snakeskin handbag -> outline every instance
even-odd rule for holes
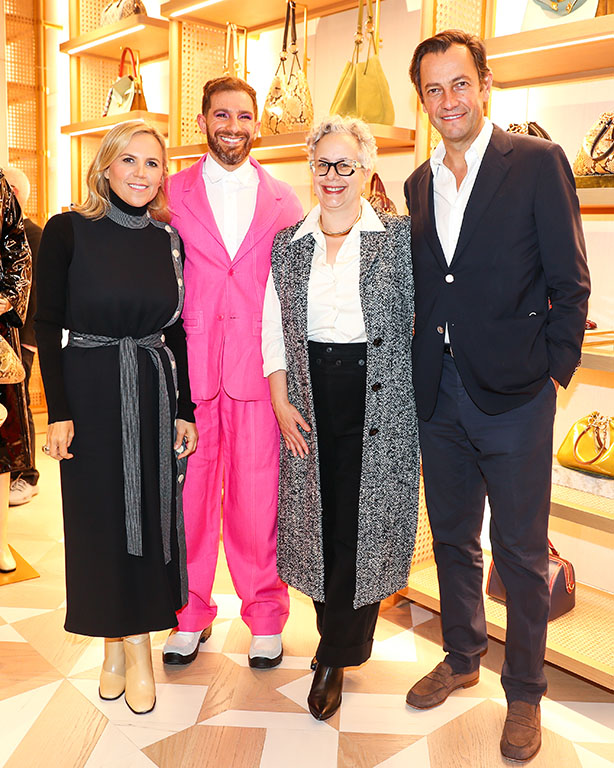
[[[16,384],[25,380],[25,370],[19,357],[12,347],[4,337],[0,334],[0,384]]]
[[[280,61],[268,93],[263,110],[261,124],[261,135],[282,134],[308,130],[313,122],[313,106],[306,76],[299,61],[296,28],[296,5],[294,0],[289,0],[286,9],[286,16]],[[288,55],[292,58],[288,75],[286,71]],[[290,33],[290,47],[288,51],[288,37]]]
[[[145,6],[143,0],[113,0],[104,7],[101,13],[100,20],[100,26],[116,23],[129,16],[138,14],[147,15],[147,11]]]
[[[513,122],[507,127],[507,132],[528,135],[539,137],[547,140],[552,141],[550,135],[536,122],[531,121],[519,124]]]
[[[573,171],[576,176],[586,176],[614,174],[614,112],[604,112],[587,133],[584,138],[573,165]]]

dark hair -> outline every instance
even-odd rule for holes
[[[203,88],[202,109],[202,113],[205,117],[210,107],[212,96],[216,93],[224,91],[242,91],[248,94],[253,102],[254,114],[254,119],[257,120],[258,114],[257,98],[256,91],[246,82],[242,79],[230,76],[223,76],[207,81]]]
[[[415,49],[410,66],[409,74],[412,82],[417,90],[420,100],[423,101],[420,73],[421,61],[426,54],[432,53],[439,54],[444,53],[453,45],[462,45],[468,48],[476,67],[480,82],[484,81],[490,71],[487,63],[485,46],[482,40],[477,36],[458,29],[450,29],[441,32],[421,42]]]

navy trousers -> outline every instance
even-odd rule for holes
[[[547,687],[543,667],[549,606],[547,529],[550,506],[553,422],[556,405],[555,388],[550,379],[529,403],[501,414],[487,415],[475,405],[464,388],[452,356],[445,354],[436,408],[430,420],[419,422],[426,500],[433,536],[440,591],[443,640],[446,660],[456,672],[469,672],[478,668],[480,655],[488,647],[483,600],[483,566],[480,539],[486,493],[491,507],[490,534],[493,558],[507,592],[507,629],[502,682],[508,701],[519,700],[537,704]]]

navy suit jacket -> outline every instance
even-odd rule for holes
[[[451,264],[447,265],[437,234],[434,214],[433,179],[429,160],[418,167],[405,183],[405,195],[412,222],[412,246],[416,314],[413,347],[413,374],[419,417],[429,419],[436,404],[443,357],[444,329],[447,322],[456,365],[464,385],[475,404],[487,414],[501,413],[526,403],[538,393],[550,376],[566,387],[579,363],[590,287],[582,225],[573,175],[561,146],[539,138],[507,133],[495,126],[467,205],[457,245]]]

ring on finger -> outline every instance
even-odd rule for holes
[[[45,444],[45,445],[42,446],[42,450],[46,455],[50,455],[50,450],[49,446]]]

